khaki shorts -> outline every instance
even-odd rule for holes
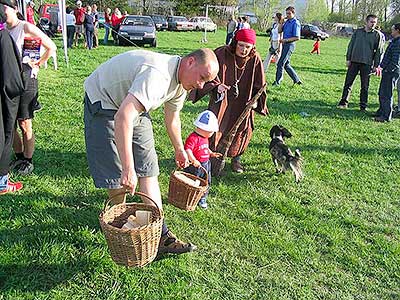
[[[82,24],[80,25],[75,25],[75,33],[79,34],[83,34],[85,33],[84,29],[84,25]]]
[[[104,188],[113,189],[120,188],[121,164],[116,146],[114,135],[114,117],[116,110],[103,110],[100,102],[91,103],[87,95],[85,95],[84,114],[85,136],[87,158],[90,172],[97,188]],[[152,125],[150,117],[147,113],[142,113],[134,126],[132,142],[135,168],[138,177],[153,177],[159,175],[158,159],[155,149]]]

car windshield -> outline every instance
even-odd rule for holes
[[[164,22],[165,20],[165,18],[161,16],[152,16],[152,19],[155,21],[160,22]]]
[[[320,31],[320,30],[317,26],[311,25],[310,24],[310,29],[313,31]]]
[[[145,26],[153,26],[153,22],[151,18],[137,17],[128,16],[130,17],[126,17],[123,22],[124,25],[128,25]]]

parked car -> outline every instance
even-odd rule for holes
[[[39,7],[39,18],[38,27],[42,29],[44,32],[50,36],[52,36],[57,32],[58,24],[58,18],[59,8],[57,4],[44,4]]]
[[[98,12],[98,20],[99,28],[103,28],[104,27],[105,19],[105,13],[103,12]]]
[[[130,15],[126,16],[122,22],[118,32],[118,45],[124,45],[132,43],[138,45],[143,45],[148,44],[152,47],[157,47],[156,32],[156,28],[154,23],[151,17],[148,16]]]
[[[173,31],[189,31],[193,30],[193,24],[189,22],[187,18],[183,16],[170,16],[167,18],[168,26],[168,30]]]
[[[315,39],[318,37],[322,38],[320,39],[323,40],[324,40],[330,36],[325,32],[324,33],[321,29],[314,25],[308,24],[301,26],[301,36],[304,38],[308,38]]]
[[[354,31],[354,28],[352,27],[342,27],[339,31],[339,35],[347,37],[353,36],[352,35]]]
[[[189,20],[193,25],[194,30],[198,31],[200,30],[204,31],[206,29],[207,31],[211,31],[215,32],[217,29],[217,25],[210,19],[212,18],[200,17],[194,17]]]
[[[168,23],[166,17],[161,15],[150,15],[150,16],[155,24],[157,30],[167,30],[168,28]]]

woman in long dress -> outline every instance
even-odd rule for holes
[[[219,62],[219,68],[218,80],[208,83],[201,89],[192,90],[188,98],[195,102],[207,94],[211,94],[208,109],[215,113],[218,119],[220,131],[215,134],[210,140],[210,150],[216,151],[218,144],[223,136],[227,135],[230,130],[241,114],[250,100],[265,83],[263,64],[259,54],[255,49],[256,39],[255,31],[251,29],[242,29],[236,32],[235,36],[230,45],[223,46],[214,50]],[[250,141],[254,127],[254,111],[264,116],[268,114],[268,110],[266,104],[266,93],[264,92],[258,100],[256,105],[245,120],[241,124],[228,151],[228,157],[232,157],[232,171],[242,173],[244,169],[240,161],[240,157],[245,151]]]

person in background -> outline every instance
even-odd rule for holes
[[[316,52],[319,56],[320,52],[320,46],[321,38],[319,37],[318,36],[315,42],[314,42],[312,51],[309,53],[312,54]]]
[[[114,41],[114,45],[118,43],[118,31],[121,23],[124,17],[122,15],[119,9],[120,8],[115,8],[113,13],[111,16],[111,22],[112,28],[111,26],[112,32],[112,36]]]
[[[213,112],[206,110],[198,115],[194,123],[196,127],[194,132],[189,135],[185,142],[184,148],[186,152],[191,165],[184,169],[185,172],[203,178],[207,177],[208,181],[208,189],[202,196],[198,204],[201,208],[206,209],[208,208],[207,198],[211,183],[211,166],[210,157],[221,157],[223,154],[212,152],[209,148],[209,139],[214,133],[218,131],[218,122],[217,118]],[[201,165],[204,169],[200,168]]]
[[[227,45],[229,44],[233,36],[237,26],[237,23],[234,18],[234,15],[231,15],[229,18],[227,25],[227,29],[226,44]]]
[[[67,48],[72,48],[74,38],[75,30],[75,25],[76,21],[73,11],[70,7],[67,7],[66,10],[66,16],[67,36]],[[61,18],[59,14],[59,23],[61,20]],[[61,27],[61,24],[58,25]]]
[[[99,24],[98,22],[99,18],[97,9],[97,5],[95,4],[93,4],[92,7],[92,14],[94,17],[95,21],[94,25],[93,38],[93,48],[97,48],[99,43],[98,40],[98,32]]]
[[[284,21],[283,17],[281,13],[276,13],[274,17],[273,16],[274,22],[272,26],[270,37],[270,47],[268,50],[268,52],[263,64],[265,73],[266,73],[269,67],[272,58],[275,56],[275,61],[278,61],[281,53],[282,45],[279,41],[282,39],[282,33],[279,32],[280,27],[283,25]]]
[[[95,17],[92,13],[91,8],[91,6],[87,6],[84,20],[85,34],[87,43],[87,47],[90,51],[93,47],[93,36],[95,24]]]
[[[299,40],[300,36],[301,26],[299,21],[295,17],[295,8],[291,6],[286,8],[286,15],[287,19],[284,23],[282,27],[279,31],[283,33],[283,38],[279,41],[282,45],[282,53],[280,58],[277,63],[276,76],[273,86],[279,86],[283,78],[283,70],[285,70],[293,81],[294,84],[301,85],[302,83],[300,79],[294,69],[290,63],[290,59],[295,49],[295,42]]]
[[[251,27],[249,21],[249,17],[247,16],[243,16],[245,17],[242,17],[243,24],[242,29],[250,29]]]
[[[382,77],[380,82],[379,91],[379,108],[374,119],[377,122],[387,122],[391,121],[392,117],[393,91],[394,88],[399,79],[400,73],[400,23],[397,23],[392,26],[391,30],[391,34],[393,38],[392,42],[390,43],[385,52],[382,61],[380,65],[382,69]]]
[[[366,113],[370,75],[375,72],[380,63],[384,45],[380,33],[375,29],[378,19],[376,15],[368,15],[365,20],[365,26],[356,30],[353,34],[349,43],[346,56],[346,61],[347,71],[341,98],[337,106],[340,109],[347,109],[352,86],[357,75],[360,74],[361,81],[360,100],[360,111]]]
[[[76,20],[75,27],[75,45],[77,48],[79,40],[79,39],[82,34],[83,34],[85,47],[86,47],[85,31],[84,24],[83,25],[85,18],[85,8],[82,7],[82,2],[79,0],[76,2],[76,6],[77,6],[74,11],[74,15]]]
[[[12,182],[9,177],[10,162],[15,124],[20,100],[20,96],[24,91],[24,85],[21,73],[21,67],[19,53],[9,33],[8,33],[3,26],[0,30],[0,82],[0,111],[2,112],[0,115],[0,195],[15,192],[20,190],[24,187],[21,182]],[[6,22],[5,5],[0,3],[0,25]]]
[[[109,35],[111,26],[111,10],[110,8],[106,8],[105,15],[105,20],[104,24],[105,30],[105,34],[103,40],[103,44],[106,45],[108,44]]]
[[[17,46],[22,63],[22,74],[25,85],[24,93],[21,95],[19,108],[17,116],[18,126],[21,131],[21,137],[16,127],[14,134],[13,147],[16,156],[11,165],[11,169],[22,175],[26,175],[31,174],[34,168],[33,161],[33,156],[35,145],[35,137],[32,126],[32,121],[34,117],[34,113],[39,105],[38,100],[38,84],[37,75],[40,66],[44,64],[55,52],[57,48],[53,41],[37,27],[30,23],[18,19],[18,8],[15,0],[0,0],[0,3],[5,4],[5,13],[7,17],[6,22],[6,29],[10,34]],[[24,42],[25,38],[36,38],[41,40],[41,46],[45,50],[38,60],[33,61],[27,56],[23,57]]]
[[[237,22],[237,24],[235,32],[243,28],[243,21],[242,17],[238,17]]]
[[[189,95],[189,100],[195,102],[209,94],[209,100],[208,109],[218,117],[219,131],[210,138],[210,149],[216,152],[223,137],[227,135],[246,107],[249,101],[265,84],[265,77],[261,58],[255,48],[256,40],[256,34],[254,30],[250,29],[241,29],[235,33],[234,40],[228,45],[222,46],[214,50],[218,59],[219,66],[218,81],[209,82],[202,88],[197,88],[192,90]],[[250,142],[254,128],[254,116],[256,112],[263,116],[268,115],[268,110],[266,104],[266,94],[264,90],[256,104],[240,125],[228,150],[227,156],[232,158],[231,163],[232,172],[240,173],[244,173],[244,168],[241,163],[241,156],[246,150]]]
[[[34,19],[34,7],[35,5],[33,1],[28,1],[26,8],[26,12],[27,22],[32,23],[30,24],[36,25],[36,23]]]

